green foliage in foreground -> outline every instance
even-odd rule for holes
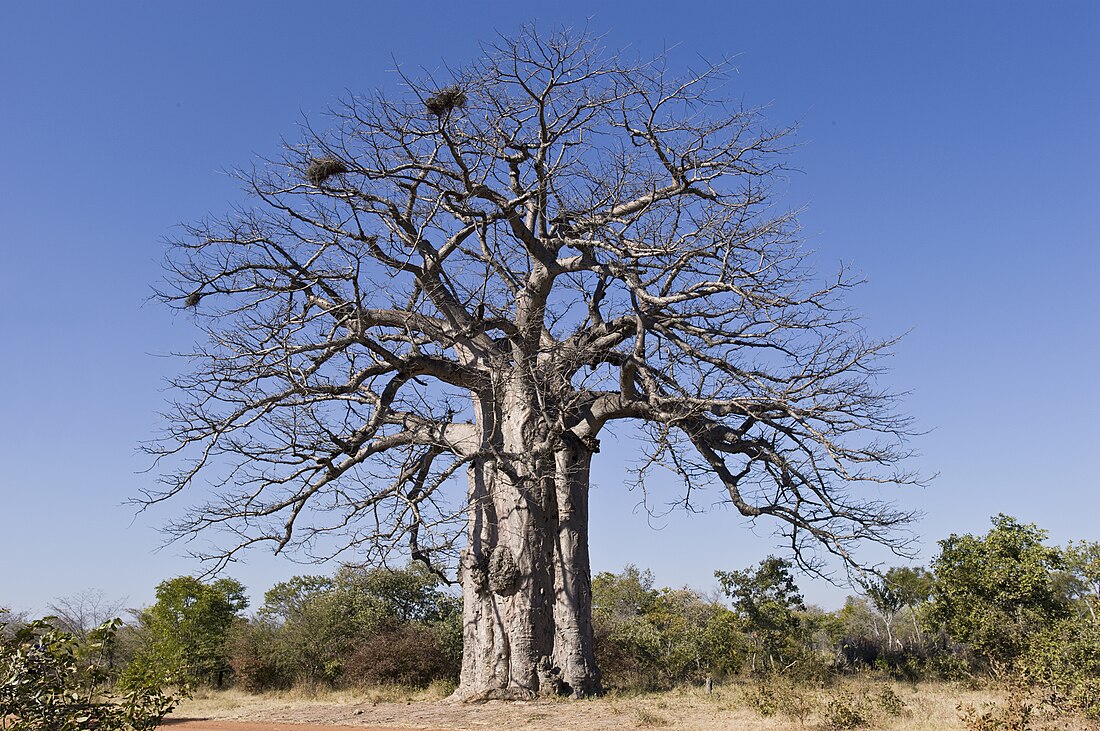
[[[147,677],[144,682],[109,693],[104,688],[106,677],[97,657],[109,653],[121,621],[116,619],[102,625],[90,633],[86,641],[80,642],[73,635],[54,628],[47,620],[38,620],[9,631],[9,625],[0,625],[0,726],[11,731],[144,731],[158,727],[162,718],[177,704],[178,696],[164,693],[162,679]]]

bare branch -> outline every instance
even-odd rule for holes
[[[884,486],[915,482],[902,468],[910,425],[875,381],[891,342],[868,339],[842,299],[857,282],[845,272],[825,281],[811,269],[794,214],[773,203],[791,130],[767,128],[760,112],[728,101],[728,61],[677,76],[663,59],[628,63],[582,34],[539,35],[530,30],[487,46],[484,58],[443,81],[405,77],[407,95],[350,97],[330,114],[328,132],[311,129],[277,158],[240,174],[255,206],[190,227],[173,247],[161,300],[192,314],[207,339],[189,354],[193,369],[178,379],[165,437],[149,447],[166,471],[163,483],[143,499],[149,505],[184,491],[212,489],[214,497],[172,527],[181,539],[212,528],[229,539],[209,556],[220,563],[258,543],[325,556],[351,548],[376,556],[401,547],[416,557],[453,558],[459,532],[496,509],[506,483],[548,516],[560,506],[538,503],[566,451],[595,452],[602,427],[615,419],[640,421],[653,437],[640,472],[668,468],[684,481],[683,507],[716,488],[744,517],[773,521],[802,565],[818,569],[818,548],[856,566],[854,546],[865,539],[903,550],[900,528],[912,517],[876,497]],[[469,486],[456,486],[459,470],[468,471]]]

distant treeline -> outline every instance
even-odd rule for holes
[[[1009,677],[1051,690],[1067,708],[1100,716],[1100,543],[1081,541],[1062,547],[1047,546],[1043,530],[1001,514],[985,536],[953,535],[939,543],[940,551],[928,567],[894,567],[868,580],[843,608],[829,612],[805,604],[789,561],[771,556],[743,570],[715,571],[719,590],[710,596],[691,589],[655,588],[652,573],[629,565],[619,574],[601,573],[593,577],[593,619],[598,662],[607,688],[655,690],[734,677],[781,675],[789,680],[825,683],[850,672],[909,680]],[[236,686],[252,692],[301,686],[349,687],[390,684],[418,687],[456,682],[461,660],[461,600],[431,572],[414,563],[402,570],[343,568],[334,576],[298,576],[267,591],[263,605],[248,617],[244,586],[229,578],[206,583],[187,576],[160,583],[154,605],[138,612],[133,623],[123,626],[109,652],[94,658],[109,679],[131,686],[151,677],[171,678],[174,682],[217,687]],[[58,616],[52,623],[73,634],[88,633],[80,618]],[[9,615],[4,631],[10,635],[20,622]]]

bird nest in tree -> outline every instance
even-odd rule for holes
[[[321,158],[315,158],[310,161],[306,169],[306,177],[309,182],[315,186],[319,186],[335,175],[346,173],[350,170],[342,161],[332,157],[323,157]]]
[[[450,112],[456,108],[461,108],[465,106],[467,99],[465,92],[457,86],[449,86],[428,97],[425,101],[425,105],[428,111],[437,116],[443,116]]]
[[[185,306],[189,308],[197,307],[204,295],[198,290],[189,293],[185,300]]]

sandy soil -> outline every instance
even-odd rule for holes
[[[672,729],[775,731],[787,727],[734,703],[711,698],[667,694],[570,702],[554,700],[521,702],[491,701],[479,704],[463,704],[444,701],[349,696],[333,699],[310,699],[218,694],[186,702],[170,717],[167,731],[336,731],[340,729],[414,729],[440,731],[502,729],[514,731],[623,731],[664,727]]]
[[[622,731],[663,727],[716,731],[734,728],[749,731],[775,731],[786,727],[771,719],[764,719],[745,709],[724,711],[682,707],[671,708],[668,704],[637,702],[609,705],[602,702],[567,704],[556,702],[532,702],[521,704],[491,701],[481,705],[457,705],[435,701],[403,703],[382,703],[360,707],[314,705],[303,708],[292,707],[228,714],[250,719],[246,721],[214,717],[204,718],[186,717],[179,711],[166,724],[167,731],[344,731],[370,728],[376,731],[406,731],[410,729],[441,731],[493,729],[529,729],[533,731],[570,731],[593,730]]]
[[[491,701],[480,704],[462,704],[443,700],[446,688],[419,692],[395,689],[328,692],[318,696],[295,692],[252,695],[237,691],[207,692],[183,703],[165,723],[165,731],[351,731],[368,728],[378,731],[497,731],[649,731],[656,729],[703,731],[821,731],[831,728],[828,709],[860,697],[868,715],[860,731],[967,731],[959,709],[970,705],[983,713],[1005,703],[1004,693],[988,689],[977,690],[950,683],[901,684],[869,680],[855,680],[825,689],[795,691],[805,701],[803,713],[794,712],[799,706],[769,690],[768,698],[780,701],[773,716],[762,716],[753,706],[759,698],[758,686],[741,682],[720,686],[710,696],[695,688],[648,695],[609,695],[598,699],[581,701],[547,700],[524,702]],[[1083,719],[1053,716],[1036,702],[1030,726],[1034,731],[1100,731],[1100,725]],[[880,699],[887,693],[896,699],[891,713]]]
[[[362,727],[298,724],[279,724],[252,722],[226,721],[174,718],[166,721],[162,726],[172,731],[361,731]],[[394,727],[372,727],[374,731],[407,731]]]
[[[780,715],[765,717],[746,706],[743,689],[725,688],[711,695],[689,692],[617,697],[612,696],[590,701],[542,701],[520,702],[491,701],[483,704],[459,704],[438,700],[370,692],[313,698],[274,695],[254,696],[233,692],[207,695],[184,703],[170,719],[165,731],[341,731],[366,728],[391,731],[413,729],[440,731],[499,729],[510,731],[630,731],[660,728],[705,731],[790,731],[823,728],[822,719],[816,714],[800,719]],[[903,715],[895,717],[880,715],[864,728],[897,731],[964,730],[955,707],[960,701],[980,706],[991,699],[989,695],[946,686],[913,688],[894,686],[907,707]]]

